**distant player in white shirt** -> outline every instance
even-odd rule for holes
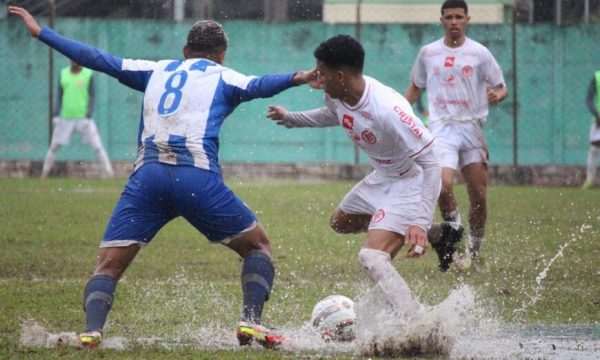
[[[330,225],[337,232],[347,234],[367,231],[367,239],[359,253],[359,261],[369,276],[388,296],[398,314],[409,320],[417,316],[423,309],[412,295],[406,283],[390,262],[404,245],[408,244],[408,257],[416,258],[424,254],[428,246],[426,234],[431,225],[441,185],[441,168],[433,150],[434,139],[403,96],[374,79],[363,75],[364,50],[357,40],[347,35],[337,35],[321,43],[314,52],[319,76],[325,95],[325,107],[302,112],[290,112],[279,106],[269,106],[268,117],[287,127],[317,127],[342,126],[348,137],[367,155],[374,170],[353,188],[343,199],[331,217]]]
[[[442,226],[443,233],[441,242],[452,248],[458,240],[453,235],[462,235],[461,219],[453,190],[454,171],[459,167],[466,182],[470,202],[469,221],[470,231],[467,257],[464,265],[471,264],[471,259],[478,259],[472,263],[475,269],[483,269],[480,254],[481,246],[484,241],[487,212],[486,196],[487,178],[488,146],[482,128],[488,114],[488,104],[496,105],[508,95],[501,69],[488,49],[465,35],[469,20],[467,3],[461,0],[449,0],[444,2],[441,8],[441,22],[445,31],[444,37],[421,48],[412,70],[411,81],[405,95],[409,103],[414,103],[425,88],[428,92],[430,121],[429,128],[436,139],[436,149],[442,165],[442,189],[439,201],[439,205],[444,222]],[[449,262],[439,264],[442,271],[448,270]],[[431,243],[436,241],[431,235],[440,229],[435,227],[429,235]]]

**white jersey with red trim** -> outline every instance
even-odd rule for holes
[[[443,38],[426,45],[421,49],[412,69],[411,80],[418,88],[427,89],[429,104],[430,121],[447,120],[467,121],[477,119],[485,121],[488,114],[488,103],[486,91],[488,87],[492,88],[505,83],[502,72],[497,62],[491,53],[486,47],[470,38],[466,38],[464,44],[457,48],[451,48],[444,45]]]
[[[419,118],[415,116],[411,106],[405,98],[393,89],[368,76],[364,76],[366,87],[360,100],[355,106],[351,106],[338,99],[333,99],[325,95],[325,104],[332,113],[336,115],[338,121],[348,136],[368,157],[373,168],[385,176],[397,177],[404,175],[412,169],[415,163],[413,158],[431,145],[433,141],[433,137]]]

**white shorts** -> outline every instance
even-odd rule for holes
[[[342,200],[338,207],[344,212],[350,214],[367,214],[372,215],[369,229],[381,229],[395,232],[404,235],[406,230],[414,221],[418,214],[422,193],[422,169],[415,165],[410,172],[401,178],[387,178],[374,171],[369,174],[351,189]]]
[[[590,128],[589,135],[590,143],[596,142],[600,141],[600,125],[596,125],[595,121],[591,126]]]
[[[80,134],[83,143],[89,144],[95,148],[101,147],[101,142],[95,122],[91,119],[69,120],[59,119],[55,123],[51,143],[54,145],[61,145],[65,146],[69,144],[73,133],[76,132]]]
[[[487,164],[489,159],[488,150],[488,145],[483,130],[483,120],[473,120],[471,121],[434,121],[429,123],[429,130],[435,136],[434,148],[442,167],[457,169],[473,163],[482,163]]]

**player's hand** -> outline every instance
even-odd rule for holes
[[[284,117],[287,111],[286,109],[280,106],[274,105],[270,105],[269,107],[268,105],[268,110],[267,117],[272,120],[276,121],[277,125],[281,125],[285,126],[284,119]]]
[[[429,246],[427,239],[427,235],[425,230],[418,226],[414,225],[410,225],[405,233],[405,242],[409,247],[407,257],[412,258],[417,258],[426,253]]]
[[[294,74],[293,82],[298,85],[303,84],[307,84],[313,88],[317,89],[321,89],[321,81],[318,79],[316,67],[312,69],[307,71],[299,71]]]
[[[488,87],[486,91],[486,93],[489,104],[494,105],[498,104],[500,100],[500,98],[497,91],[496,90],[489,87]]]
[[[33,16],[26,10],[20,7],[14,6],[8,6],[8,14],[19,16],[22,20],[30,33],[32,37],[39,38],[40,32],[41,32],[41,28]]]
[[[52,121],[53,125],[57,125],[60,120],[60,117],[58,116],[54,116],[52,119]]]

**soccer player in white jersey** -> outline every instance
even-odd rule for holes
[[[172,219],[182,216],[212,242],[225,245],[243,257],[241,276],[243,296],[243,321],[239,324],[237,336],[242,346],[255,340],[265,347],[277,347],[284,339],[260,324],[263,306],[270,293],[275,272],[271,257],[271,245],[266,233],[253,212],[224,184],[218,161],[219,132],[225,118],[242,102],[261,97],[269,97],[293,86],[313,81],[316,87],[316,70],[252,77],[243,75],[223,66],[227,38],[220,23],[207,20],[197,21],[188,33],[187,42],[183,49],[184,60],[147,61],[123,59],[62,36],[48,28],[41,28],[33,17],[21,7],[8,6],[9,13],[21,17],[31,35],[83,66],[108,74],[127,86],[144,93],[143,106],[140,122],[138,157],[132,174],[109,220],[98,253],[95,271],[84,290],[84,308],[86,315],[86,331],[79,336],[82,346],[97,347],[101,339],[101,333],[113,301],[117,282],[142,247],[148,244],[159,230]]]
[[[370,77],[363,75],[364,53],[362,45],[349,35],[337,35],[320,44],[314,52],[317,62],[318,76],[325,94],[325,107],[301,112],[290,112],[279,106],[270,106],[267,117],[288,128],[341,126],[349,138],[367,155],[374,170],[355,186],[343,199],[331,217],[330,225],[337,232],[347,234],[367,231],[366,240],[358,255],[360,263],[370,279],[384,291],[398,314],[407,320],[415,319],[423,311],[421,305],[413,296],[405,281],[391,263],[403,246],[408,245],[408,258],[417,258],[426,252],[428,245],[426,234],[432,223],[436,203],[441,187],[441,168],[432,149],[434,140],[429,131],[415,115],[411,106],[401,94]]]
[[[491,52],[484,46],[466,36],[466,31],[469,19],[467,3],[461,0],[446,0],[441,7],[441,20],[445,33],[444,37],[425,46],[420,50],[412,70],[410,83],[404,96],[411,104],[416,101],[423,90],[427,89],[430,121],[429,129],[436,138],[436,149],[442,165],[442,187],[439,204],[443,220],[441,246],[447,246],[453,252],[457,241],[462,233],[461,219],[453,190],[455,170],[459,167],[465,180],[470,203],[469,220],[470,230],[467,253],[463,265],[471,264],[474,270],[483,269],[480,254],[482,244],[484,240],[487,217],[487,203],[486,198],[487,178],[488,146],[483,131],[483,125],[487,119],[489,105],[495,105],[507,97],[508,93],[501,70]],[[440,259],[440,270],[446,271],[451,262],[448,258]],[[432,231],[429,238],[433,245],[437,240],[431,235],[440,231]],[[433,230],[440,230],[434,226]]]

